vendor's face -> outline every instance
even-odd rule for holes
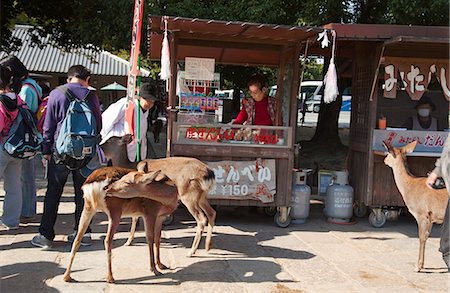
[[[262,91],[258,85],[250,85],[249,88],[249,92],[251,96],[255,101],[259,101],[263,100],[264,96],[264,92]]]
[[[420,117],[429,117],[431,113],[432,109],[432,107],[430,105],[426,104],[422,105],[421,105],[417,108],[417,112]]]
[[[141,97],[140,100],[140,107],[145,111],[150,109],[154,107],[155,101],[150,99],[145,99]]]

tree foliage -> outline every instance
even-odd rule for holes
[[[449,25],[449,4],[447,0],[435,0],[431,1],[421,0],[313,0],[295,1],[273,0],[145,0],[145,15],[170,15],[211,19],[229,20],[296,25],[322,25],[330,22],[383,23],[429,25]],[[116,52],[122,49],[129,50],[131,25],[134,1],[130,0],[48,0],[44,1],[22,0],[1,0],[1,51],[11,51],[17,47],[19,41],[11,39],[11,31],[16,23],[27,23],[37,27],[30,32],[34,41],[39,45],[39,36],[50,35],[52,44],[63,48],[80,47],[95,47]]]

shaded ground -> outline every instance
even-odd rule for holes
[[[219,207],[213,242],[213,249],[207,254],[202,243],[195,257],[191,258],[186,257],[195,233],[195,221],[183,207],[176,211],[174,224],[164,228],[162,244],[162,261],[172,268],[165,271],[163,276],[157,277],[149,272],[148,251],[142,226],[137,232],[135,246],[123,247],[128,235],[129,219],[124,219],[114,240],[113,269],[117,284],[105,284],[106,260],[103,244],[107,226],[107,217],[101,213],[96,215],[91,226],[94,245],[81,248],[75,259],[72,276],[78,282],[66,284],[61,277],[68,263],[70,247],[65,236],[72,231],[74,220],[73,188],[69,180],[63,196],[55,229],[57,236],[52,250],[43,251],[30,245],[30,240],[37,232],[42,211],[46,185],[42,168],[38,168],[38,217],[29,223],[21,225],[18,231],[0,231],[0,293],[33,292],[220,292],[268,292],[272,293],[321,292],[449,292],[450,279],[438,250],[439,240],[439,226],[434,227],[427,243],[424,274],[413,272],[418,253],[417,225],[411,217],[403,216],[379,229],[371,227],[366,219],[359,219],[355,225],[338,225],[327,223],[322,213],[323,204],[313,200],[309,219],[302,225],[293,224],[285,229],[276,227],[271,219],[261,211],[247,208]],[[4,201],[3,184],[0,180],[0,211]],[[306,138],[308,129],[299,129]]]
[[[331,149],[325,146],[319,146],[309,141],[314,135],[315,131],[315,127],[307,126],[299,126],[297,129],[297,139],[300,143],[301,148],[299,154],[298,163],[297,167],[301,169],[311,169],[313,170],[308,177],[307,183],[315,190],[318,180],[318,170],[342,170],[346,168],[346,158],[348,153],[349,133],[349,128],[339,128],[339,135],[341,140],[342,146],[338,148]]]
[[[162,244],[162,260],[172,268],[165,271],[163,276],[157,277],[149,272],[148,251],[142,226],[137,232],[135,246],[123,247],[128,235],[129,219],[124,219],[114,240],[113,259],[113,270],[116,284],[105,284],[106,260],[103,243],[107,225],[106,215],[98,213],[92,223],[94,245],[81,248],[75,259],[72,276],[78,282],[66,284],[61,277],[68,263],[70,246],[66,241],[66,234],[72,230],[74,206],[71,193],[66,193],[63,197],[56,227],[55,247],[47,252],[31,246],[30,241],[37,231],[40,216],[30,223],[21,225],[18,231],[0,232],[0,293],[30,292],[262,292],[449,292],[449,275],[445,273],[444,264],[438,251],[439,231],[435,226],[426,247],[425,273],[412,272],[418,252],[417,226],[410,217],[401,217],[399,221],[389,223],[382,229],[372,228],[364,218],[354,225],[335,225],[326,222],[322,214],[323,205],[314,201],[310,217],[304,225],[292,225],[285,229],[276,227],[271,219],[260,210],[250,210],[245,208],[219,207],[212,249],[208,254],[203,248],[204,243],[193,259],[186,256],[195,232],[195,222],[183,207],[176,211],[174,224],[164,228]],[[39,195],[38,212],[42,213],[43,196]]]

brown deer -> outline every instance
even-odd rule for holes
[[[417,221],[420,246],[419,247],[419,257],[414,271],[419,272],[423,269],[424,264],[425,244],[430,234],[433,223],[439,224],[443,222],[448,199],[448,195],[446,189],[437,190],[428,188],[426,184],[426,177],[414,177],[408,170],[406,158],[406,154],[412,152],[416,146],[417,140],[405,146],[398,148],[393,147],[388,143],[384,141],[384,145],[388,151],[388,153],[384,161],[386,165],[390,166],[393,171],[395,181],[398,188],[409,211]]]
[[[207,200],[207,195],[212,186],[215,177],[213,171],[209,169],[207,165],[196,159],[183,157],[173,157],[161,159],[147,160],[140,163],[138,169],[143,172],[160,170],[165,174],[176,184],[179,194],[179,198],[188,209],[195,219],[197,223],[197,231],[190,251],[187,256],[192,256],[198,248],[204,228],[208,221],[208,230],[205,247],[207,251],[211,249],[212,236],[212,232],[215,221],[216,213],[209,204]],[[130,168],[136,168],[136,164],[128,160],[126,145],[132,141],[132,135],[126,135],[122,137],[112,137],[106,142],[102,146],[105,155],[111,162],[115,166]],[[138,217],[133,217],[129,238],[125,245],[131,245],[134,237]]]
[[[131,134],[126,134],[125,136],[119,137],[114,136],[108,139],[105,143],[101,145],[101,147],[109,163],[113,166],[132,169],[136,169],[137,162],[130,162],[128,158],[127,150],[127,146],[133,139]]]
[[[149,160],[145,160],[139,163],[137,167],[138,171],[151,172],[161,170],[170,180],[174,182],[177,187],[180,201],[184,204],[195,219],[197,224],[197,229],[191,249],[188,254],[188,257],[193,256],[198,248],[204,229],[207,223],[208,225],[205,247],[208,252],[211,247],[213,226],[214,228],[216,213],[207,200],[207,196],[213,184],[215,176],[213,171],[204,163],[197,159],[184,157],[170,157],[168,158]]]
[[[106,279],[108,283],[114,283],[111,260],[112,239],[120,223],[121,216],[140,216],[144,218],[145,228],[150,255],[150,269],[157,275],[161,275],[156,266],[161,269],[168,269],[161,263],[159,254],[162,223],[165,217],[176,209],[178,202],[178,196],[177,189],[167,177],[158,170],[154,172],[145,173],[118,167],[106,167],[94,171],[86,180],[82,187],[84,196],[84,207],[81,217],[76,237],[72,246],[69,265],[64,274],[64,281],[68,282],[72,281],[70,274],[75,255],[79,248],[81,240],[91,220],[98,210],[105,212],[109,218],[108,231],[104,243],[107,254],[108,267]]]

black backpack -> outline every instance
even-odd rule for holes
[[[18,106],[18,114],[12,124],[8,134],[4,140],[4,148],[8,154],[16,158],[23,159],[30,159],[36,156],[37,153],[41,150],[41,146],[43,139],[36,126],[35,115],[29,109],[25,108],[25,104],[23,104]],[[3,95],[0,100],[3,104]]]

